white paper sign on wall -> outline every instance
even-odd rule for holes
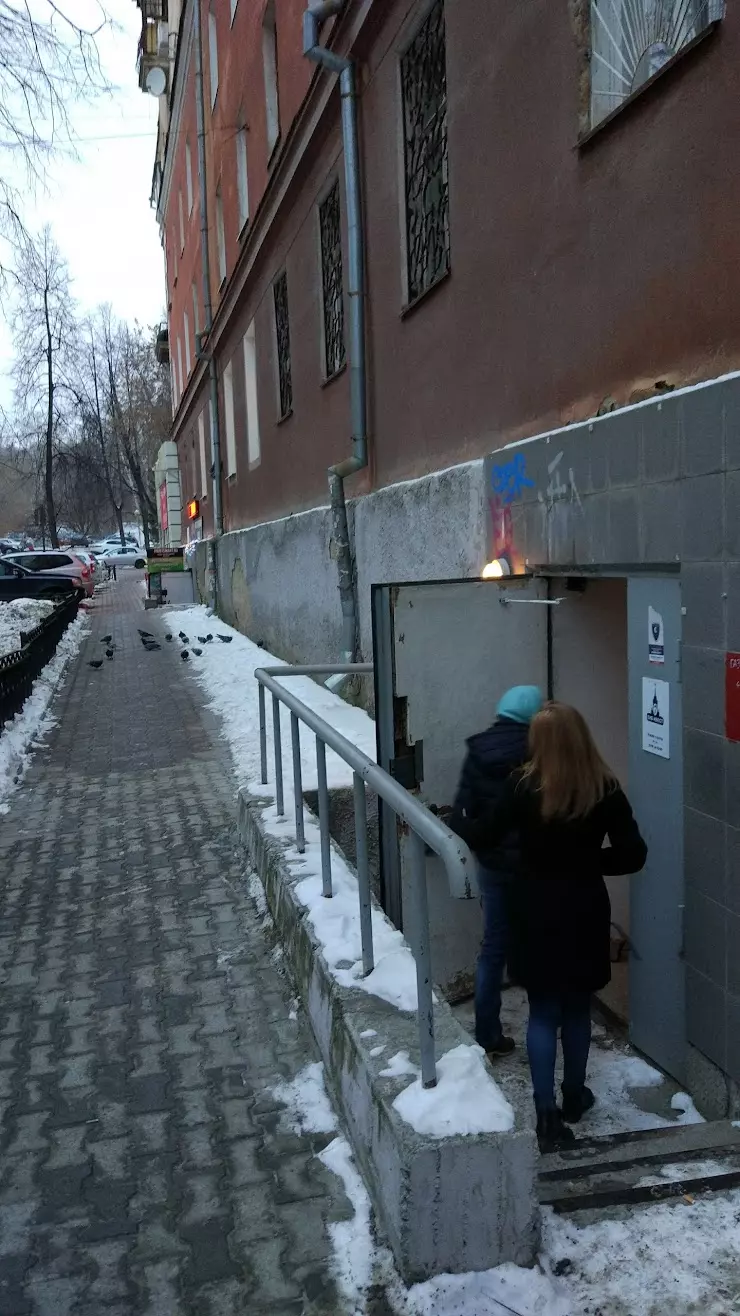
[[[649,606],[648,613],[648,632],[649,662],[656,664],[664,664],[665,658],[664,628],[662,615]]]
[[[670,686],[668,682],[647,677],[642,678],[642,746],[644,751],[668,759],[670,755]]]

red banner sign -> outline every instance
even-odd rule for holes
[[[159,487],[160,511],[160,522],[162,530],[168,530],[168,511],[167,488],[166,480],[164,480]]]
[[[740,742],[740,653],[726,653],[725,706],[725,733],[728,740]]]

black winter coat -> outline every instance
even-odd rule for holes
[[[503,797],[506,783],[512,772],[522,767],[528,756],[528,726],[506,718],[498,718],[492,726],[468,739],[467,750],[453,807],[453,816],[465,814],[468,819],[476,819],[499,803]],[[519,868],[519,842],[515,832],[511,831],[508,836],[502,836],[494,846],[486,834],[480,847],[472,846],[480,863],[505,880],[516,874]]]
[[[543,821],[536,789],[516,776],[509,779],[498,803],[475,821],[454,817],[449,825],[475,850],[498,843],[513,827],[518,836],[521,856],[521,874],[510,886],[510,941],[508,961],[510,976],[537,996],[571,991],[595,992],[603,988],[611,978],[610,932],[611,910],[604,877],[641,871],[648,853],[626,797],[619,787],[612,788],[586,817],[572,821]],[[610,846],[602,848],[607,837]]]

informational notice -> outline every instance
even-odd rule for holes
[[[649,662],[655,664],[665,664],[664,624],[662,615],[649,606],[648,611],[648,642]]]
[[[647,677],[642,678],[642,746],[644,751],[668,759],[670,755],[670,686],[668,682]]]

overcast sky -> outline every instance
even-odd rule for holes
[[[153,325],[163,317],[165,296],[163,259],[155,215],[149,204],[156,140],[157,100],[139,90],[136,69],[136,54],[141,14],[133,0],[106,0],[106,8],[119,27],[100,38],[101,55],[107,76],[115,91],[92,106],[71,107],[71,116],[78,139],[78,159],[60,158],[50,165],[46,191],[28,199],[24,216],[28,226],[39,229],[48,222],[69,265],[74,296],[85,310],[108,301],[119,318]],[[0,306],[0,406],[10,406],[13,388],[8,374],[12,364],[12,341]],[[68,0],[71,13],[83,11],[86,0]]]

